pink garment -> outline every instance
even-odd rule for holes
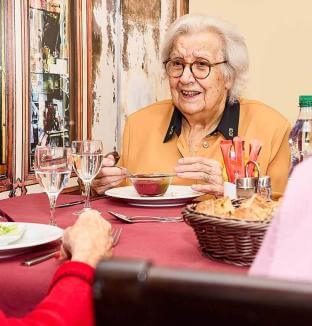
[[[297,281],[312,281],[312,194],[311,190],[312,184],[312,159],[309,159],[295,168],[289,181],[281,207],[274,218],[267,232],[263,243],[249,272],[250,275],[266,276],[287,279]]]

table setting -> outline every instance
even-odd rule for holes
[[[185,214],[190,213],[191,208],[190,204],[203,194],[193,190],[191,186],[175,185],[171,182],[177,174],[169,173],[143,173],[135,174],[121,166],[117,167],[126,170],[125,178],[130,179],[130,185],[121,187],[110,188],[101,195],[90,199],[90,189],[92,181],[100,171],[104,155],[102,142],[97,140],[83,140],[81,141],[73,141],[71,147],[61,147],[37,146],[34,157],[34,169],[36,177],[47,195],[50,209],[49,226],[55,226],[50,230],[57,230],[55,238],[46,237],[46,243],[60,240],[62,236],[62,228],[58,226],[56,215],[62,209],[71,208],[71,214],[77,215],[91,208],[95,201],[100,202],[108,201],[134,208],[138,207],[150,209],[151,214],[129,214],[116,210],[99,210],[104,217],[113,216],[118,223],[135,224],[141,223],[170,222],[175,223],[185,221],[190,223],[190,218],[185,218]],[[223,140],[220,145],[223,156],[226,171],[230,182],[236,181],[238,187],[238,180],[253,178],[258,180],[260,172],[256,161],[261,149],[261,143],[255,139],[250,144],[249,158],[247,164],[244,163],[244,141],[236,136],[233,141]],[[57,203],[59,195],[65,187],[71,175],[73,170],[83,183],[85,192],[85,199],[74,200],[62,203]],[[44,244],[43,240],[37,239],[28,245],[26,240],[34,225],[21,224],[16,226],[25,229],[10,247],[1,246],[1,240],[10,237],[11,231],[7,231],[5,235],[0,236],[0,251],[5,252],[11,249],[25,248]],[[154,209],[161,208],[171,208],[176,208],[180,210],[179,215],[174,217],[166,216],[158,216]],[[0,214],[7,224],[12,223],[15,219],[2,209]],[[240,198],[236,199],[235,205],[241,206]],[[258,176],[253,175],[256,166]],[[39,233],[47,234],[47,231],[39,231]],[[42,228],[48,228],[43,223]],[[198,238],[196,229],[193,230]],[[187,206],[188,210],[183,209]],[[193,211],[193,215],[197,213]]]
[[[197,214],[194,201],[203,194],[194,190],[189,186],[171,184],[175,173],[145,173],[135,174],[127,170],[126,177],[131,181],[129,186],[117,187],[106,190],[104,194],[90,198],[90,189],[91,183],[100,170],[103,159],[103,145],[101,141],[93,140],[85,140],[83,141],[73,141],[71,148],[38,146],[35,151],[34,170],[37,178],[48,198],[50,216],[48,225],[42,224],[42,230],[37,233],[45,235],[44,239],[36,238],[32,235],[33,221],[18,225],[26,230],[9,245],[3,247],[0,240],[0,255],[6,256],[19,251],[15,249],[27,249],[61,240],[63,230],[56,216],[60,210],[71,211],[70,215],[76,215],[90,209],[94,204],[105,218],[114,218],[113,223],[135,224],[148,223],[156,224],[156,222],[165,224],[182,222],[186,221],[188,225],[192,227],[201,247],[200,234],[191,222],[190,217]],[[244,154],[244,143],[239,137],[235,137],[233,141],[222,141],[220,145],[224,160],[226,170],[230,181],[248,178],[248,174],[254,178],[254,167],[256,167],[259,175],[259,168],[256,161],[261,149],[261,143],[254,139],[250,146],[249,161],[245,166],[243,162]],[[66,185],[71,174],[73,170],[83,183],[85,192],[85,198],[57,203],[59,195]],[[98,208],[102,202],[114,203],[120,207],[126,206],[128,211],[104,209]],[[4,210],[0,210],[0,214],[8,225],[16,220]],[[51,227],[51,234],[55,230],[55,235],[50,238],[46,229]],[[176,210],[180,214],[167,214],[170,208]],[[231,202],[235,205],[241,206],[240,198]],[[159,214],[156,210],[165,208],[166,214]],[[135,213],[140,207],[145,213]],[[10,236],[8,231],[7,235],[2,235],[2,239]],[[205,211],[201,212],[201,218],[205,217]],[[33,238],[32,242],[27,241],[28,237]],[[68,221],[76,220],[71,216]],[[248,163],[253,163],[252,169]],[[209,212],[207,216],[214,215]],[[49,258],[53,258],[52,252]],[[66,223],[65,227],[71,224]],[[218,259],[219,257],[209,256]]]
[[[191,187],[171,184],[174,175],[169,173],[134,174],[129,172],[130,185],[108,189],[100,196],[90,197],[90,184],[101,168],[103,157],[102,142],[92,141],[73,142],[71,149],[38,147],[35,154],[35,173],[45,193],[41,193],[1,200],[0,205],[1,222],[4,226],[17,224],[26,228],[19,239],[8,244],[0,246],[0,265],[5,281],[0,287],[0,291],[4,294],[0,301],[0,309],[14,316],[21,315],[31,309],[44,297],[54,272],[62,262],[59,258],[60,241],[65,228],[73,224],[77,218],[77,214],[91,208],[101,212],[102,216],[112,224],[114,240],[114,256],[138,259],[149,259],[157,266],[246,274],[248,264],[239,265],[230,260],[219,259],[213,255],[206,255],[202,250],[202,243],[197,231],[190,222],[190,207],[196,209],[197,200],[202,193],[194,191]],[[85,195],[61,194],[73,170],[85,185]],[[17,287],[27,294],[25,298],[17,298]],[[19,307],[17,311],[10,305],[13,296]],[[201,221],[206,219],[205,212],[200,212]],[[33,290],[30,294],[27,290],[30,286]]]
[[[140,258],[152,260],[157,266],[176,267],[223,272],[246,273],[246,269],[214,261],[202,256],[193,230],[184,222],[174,222],[126,223],[112,216],[108,211],[115,212],[131,217],[136,215],[154,217],[182,217],[181,212],[184,206],[156,207],[146,207],[129,205],[121,200],[106,197],[91,202],[94,209],[102,212],[102,216],[110,222],[113,228],[123,228],[118,243],[113,250],[114,257]],[[50,254],[52,250],[59,248],[59,242],[52,242],[29,248],[21,248],[17,255],[0,259],[0,268],[3,282],[0,283],[0,290],[2,294],[0,302],[0,308],[4,311],[13,316],[21,315],[35,306],[46,294],[54,272],[62,262],[54,256],[47,260],[29,267],[22,264],[25,260],[33,259],[39,255]],[[0,201],[1,209],[19,223],[36,223],[48,225],[49,217],[49,202],[46,194],[41,193],[7,199]],[[58,228],[63,229],[73,224],[77,218],[74,212],[82,208],[83,204],[56,208],[55,216]],[[74,195],[60,194],[58,200],[59,205],[81,200],[84,198],[80,195]],[[19,293],[26,293],[22,298]]]

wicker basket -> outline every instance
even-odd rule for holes
[[[224,262],[240,266],[250,266],[253,261],[258,250],[262,242],[265,233],[271,220],[266,220],[265,222],[245,221],[211,216],[201,213],[195,211],[196,204],[191,204],[186,207],[182,213],[185,222],[192,227],[199,242],[200,248],[203,254],[215,260]]]

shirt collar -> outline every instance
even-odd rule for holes
[[[227,99],[225,106],[221,119],[217,127],[211,134],[219,132],[223,135],[226,140],[231,140],[238,135],[239,116],[240,110],[240,105],[239,101],[235,101],[234,103],[230,103]],[[172,138],[175,132],[179,137],[181,133],[182,121],[183,116],[181,112],[175,107],[163,142],[166,143]]]

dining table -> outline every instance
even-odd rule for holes
[[[225,273],[247,273],[247,268],[216,261],[202,255],[193,229],[183,221],[179,222],[161,223],[156,222],[144,223],[125,223],[111,216],[107,211],[112,211],[132,216],[137,215],[160,216],[181,216],[185,205],[169,206],[138,206],[117,198],[111,198],[107,197],[92,201],[91,207],[101,212],[102,216],[110,222],[113,228],[122,227],[122,233],[118,243],[113,249],[113,256],[119,258],[147,260],[151,261],[154,265],[162,267],[177,268]],[[24,315],[35,307],[47,294],[53,276],[58,267],[63,263],[60,259],[53,258],[32,266],[26,266],[22,264],[25,260],[50,250],[52,246],[60,245],[56,242],[31,247],[24,251],[18,252],[13,255],[0,258],[0,309],[9,316],[19,317]],[[49,220],[49,204],[47,195],[43,193],[38,193],[0,200],[0,209],[17,222],[48,224]],[[74,213],[82,209],[83,204],[56,208],[55,215],[58,227],[64,229],[74,223],[79,216]],[[56,204],[68,203],[83,199],[81,195],[60,194]]]

